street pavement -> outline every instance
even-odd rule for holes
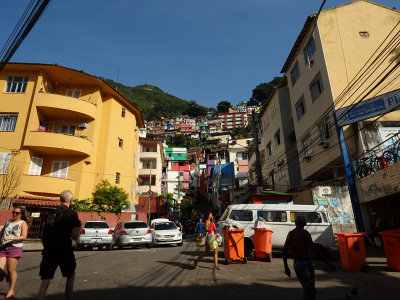
[[[165,246],[148,249],[144,248],[107,251],[85,251],[75,252],[77,260],[77,273],[75,282],[74,299],[237,299],[300,299],[302,294],[301,287],[294,274],[290,279],[284,274],[282,259],[275,256],[271,262],[257,261],[250,261],[246,264],[224,264],[223,252],[221,248],[219,263],[225,269],[218,271],[213,270],[212,256],[204,258],[199,264],[199,269],[193,269],[193,260],[200,252],[193,240],[186,240],[182,247],[172,246]],[[373,249],[368,254],[369,272],[348,273],[341,270],[339,258],[331,255],[338,270],[334,272],[329,271],[322,261],[315,260],[317,299],[400,299],[400,273],[388,271],[382,249]],[[16,287],[16,299],[34,299],[40,284],[39,269],[41,255],[40,251],[27,251],[18,265],[18,279]],[[49,288],[47,299],[63,299],[65,279],[61,277],[61,272],[57,271],[56,275]],[[0,294],[5,295],[8,285],[3,281],[0,285]],[[289,265],[293,265],[290,258]]]

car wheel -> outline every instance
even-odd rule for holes
[[[147,244],[146,243],[146,248],[149,249],[153,246],[152,245],[151,243]]]
[[[108,244],[107,246],[106,244],[106,249],[107,251],[111,251],[113,249],[112,244]]]
[[[182,246],[183,245],[183,241],[179,243],[177,243],[177,246]]]

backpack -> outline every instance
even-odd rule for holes
[[[63,213],[61,209],[57,208],[46,217],[45,223],[43,229],[43,240],[48,242],[49,241],[53,241],[59,239],[60,239],[60,232],[57,232],[57,224],[61,221],[63,217]]]

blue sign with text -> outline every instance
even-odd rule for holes
[[[340,127],[357,122],[377,116],[385,114],[395,110],[400,110],[400,89],[390,92],[367,100],[361,101],[353,105],[341,108],[336,111],[337,125]]]

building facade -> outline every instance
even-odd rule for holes
[[[70,189],[78,200],[91,197],[96,185],[104,179],[124,189],[129,195],[129,199],[133,204],[137,203],[136,182],[138,171],[138,162],[139,128],[144,126],[141,112],[116,91],[102,80],[86,73],[57,65],[9,63],[0,74],[0,165],[2,178],[15,174],[20,184],[6,196],[25,195],[35,197],[57,197],[62,190]]]
[[[165,160],[164,157],[164,150],[163,145],[161,141],[152,139],[144,138],[139,138],[139,168],[138,187],[137,189],[139,194],[146,194],[151,188],[151,192],[155,195],[162,194],[162,187],[163,183],[162,178],[162,168]]]

